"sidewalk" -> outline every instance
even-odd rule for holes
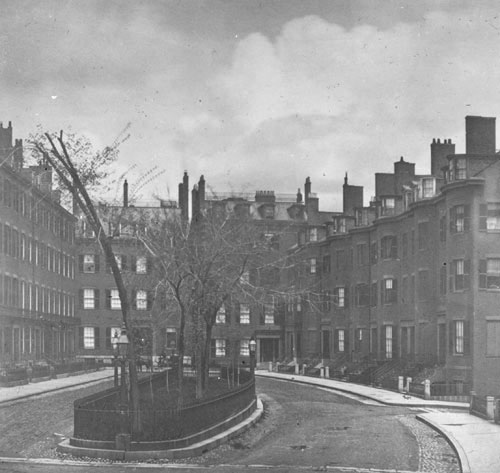
[[[99,381],[113,377],[113,370],[102,369],[101,370],[68,376],[14,387],[0,387],[0,404],[46,393]]]
[[[469,403],[464,403],[427,400],[373,387],[329,379],[298,375],[269,372],[262,370],[257,370],[256,375],[328,388],[337,391],[356,395],[379,402],[386,405],[409,407],[452,409],[448,412],[427,412],[416,415],[417,419],[429,425],[443,435],[455,449],[461,463],[462,473],[500,473],[500,426],[496,423],[468,414]]]

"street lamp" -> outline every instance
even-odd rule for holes
[[[129,436],[128,427],[128,398],[126,378],[126,364],[128,359],[129,341],[125,325],[123,325],[119,336],[116,342],[118,355],[121,365],[121,378],[120,401],[119,409],[121,420],[121,431],[122,437]],[[128,439],[124,442],[127,443]]]
[[[118,344],[119,336],[118,329],[115,329],[113,333],[111,338],[111,342],[113,350],[113,354],[114,376],[114,387],[118,387],[119,383],[118,382]]]
[[[253,377],[255,373],[255,364],[256,346],[257,344],[255,338],[252,336],[249,342],[250,362],[250,370]]]

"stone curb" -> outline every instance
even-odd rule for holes
[[[113,377],[113,375],[108,376],[91,380],[88,380],[73,384],[69,384],[65,386],[61,386],[41,391],[23,395],[18,396],[8,399],[0,400],[0,405],[15,402],[42,395],[76,387],[84,385],[98,382],[106,380]],[[66,376],[62,378],[66,378],[70,376]]]
[[[444,430],[442,428],[440,425],[425,417],[425,414],[417,414],[416,419],[423,423],[427,425],[443,436],[454,450],[459,460],[462,473],[471,473],[471,470],[466,453],[461,445],[454,437],[451,433]]]
[[[156,459],[176,459],[199,456],[209,450],[211,450],[239,435],[255,424],[262,416],[264,409],[261,399],[257,397],[257,403],[255,411],[246,419],[233,427],[215,436],[184,448],[154,451],[132,451],[116,450],[96,449],[77,447],[69,445],[69,438],[58,444],[57,451],[68,454],[75,456],[90,457],[95,457],[103,459],[135,462],[136,461]]]
[[[388,406],[409,407],[449,408],[460,410],[469,410],[469,406],[465,405],[443,404],[444,401],[440,401],[441,403],[423,400],[421,401],[417,400],[414,402],[401,402],[384,400],[368,394],[355,391],[356,390],[346,389],[341,387],[324,385],[315,381],[315,379],[308,380],[298,379],[290,375],[291,377],[276,376],[272,373],[260,373],[256,372],[255,375],[265,378],[271,378],[284,381],[294,382],[300,384],[310,385],[344,393],[358,396],[363,398],[372,400]],[[319,380],[325,378],[318,378]]]

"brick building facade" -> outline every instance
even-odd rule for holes
[[[60,205],[60,194],[52,189],[52,170],[43,160],[36,166],[24,167],[22,140],[12,141],[12,126],[10,122],[7,127],[0,126],[0,366],[25,365],[41,361],[62,362],[75,356],[75,336],[79,321],[75,313],[76,282],[75,277],[75,247],[74,234],[75,218]]]

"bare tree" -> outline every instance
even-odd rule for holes
[[[92,153],[89,143],[85,140],[75,140],[74,136],[66,138],[62,132],[57,136],[46,133],[31,143],[40,154],[41,159],[48,161],[56,173],[61,187],[69,192],[74,201],[84,215],[88,224],[92,229],[110,267],[119,293],[123,323],[129,333],[131,333],[130,312],[130,305],[122,275],[115,257],[112,245],[112,235],[108,235],[102,223],[95,205],[89,194],[89,188],[97,185],[100,180],[108,176],[105,168],[116,159],[119,144],[123,141],[115,141],[112,146],[107,148],[101,153]],[[130,398],[133,414],[133,429],[140,429],[139,406],[139,398],[135,360],[135,349],[133,337],[130,337],[129,358],[130,388]]]

